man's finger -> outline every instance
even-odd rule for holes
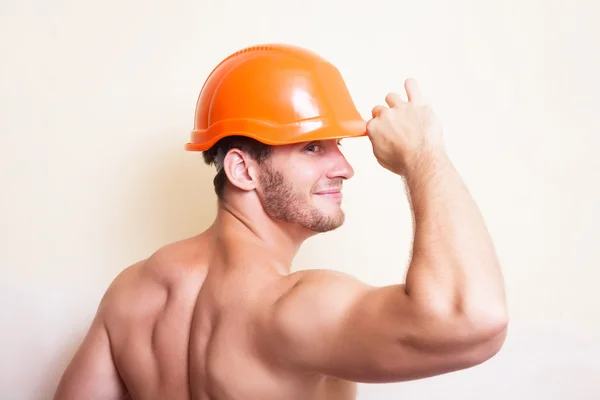
[[[418,104],[424,104],[425,100],[421,92],[418,82],[414,78],[410,78],[405,81],[405,87],[407,95],[409,101]]]
[[[392,92],[386,96],[385,100],[387,104],[391,107],[394,107],[402,103],[404,103],[404,101],[398,93]]]
[[[369,120],[366,125],[366,129],[368,136],[370,136],[375,132],[377,128],[377,124],[378,120],[377,121],[374,117],[373,119]]]
[[[387,108],[386,106],[382,105],[376,105],[372,110],[372,117],[374,118],[378,117],[383,110]]]

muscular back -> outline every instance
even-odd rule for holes
[[[263,262],[256,252],[237,243],[234,251],[230,252],[226,245],[216,243],[209,233],[202,236],[169,245],[160,250],[147,260],[129,267],[118,276],[105,295],[101,309],[110,341],[111,354],[123,387],[133,399],[196,399],[200,400],[269,399],[349,399],[355,397],[355,387],[352,383],[315,374],[299,374],[270,359],[264,348],[258,350],[256,340],[256,327],[267,306],[294,286],[297,277],[280,275],[267,268],[253,268],[247,263]]]
[[[464,313],[465,307],[447,308],[445,302],[432,304],[418,290],[408,291],[402,283],[374,288],[346,275],[330,271],[309,270],[290,274],[280,273],[272,251],[268,251],[248,234],[242,237],[239,230],[215,239],[210,230],[199,236],[164,247],[147,260],[127,268],[115,280],[104,297],[84,341],[63,375],[55,399],[121,399],[128,394],[132,399],[213,400],[262,399],[347,400],[356,398],[356,382],[396,382],[433,376],[477,365],[493,356],[500,348],[507,334],[503,319],[478,312]]]

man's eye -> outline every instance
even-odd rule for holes
[[[312,152],[316,151],[318,146],[316,145],[310,145],[306,147],[306,149],[307,151]]]

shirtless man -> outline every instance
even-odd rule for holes
[[[365,129],[380,166],[398,175],[398,184],[405,183],[414,217],[414,246],[405,283],[396,282],[384,287],[372,287],[344,273],[327,270],[290,271],[291,262],[304,240],[315,234],[332,230],[342,225],[341,182],[352,177],[354,171],[338,148],[338,137],[276,146],[235,138],[219,151],[214,147],[203,154],[209,163],[216,157],[219,170],[215,183],[219,201],[217,217],[210,228],[197,236],[164,246],[150,257],[124,270],[109,287],[85,338],[59,383],[55,399],[226,400],[347,400],[356,398],[356,382],[397,382],[428,377],[475,366],[493,357],[504,343],[507,327],[507,312],[502,275],[492,243],[477,208],[444,149],[441,127],[413,79],[405,81],[406,98],[390,92],[384,105],[375,106]],[[392,259],[388,267],[400,274],[404,266]]]

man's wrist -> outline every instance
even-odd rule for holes
[[[414,187],[429,183],[440,171],[448,168],[451,164],[446,152],[442,147],[431,147],[430,148],[422,149],[406,167],[405,178],[410,190]]]

